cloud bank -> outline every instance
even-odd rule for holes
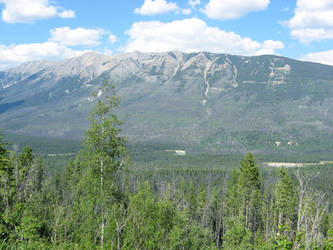
[[[308,44],[314,41],[319,41],[324,40],[333,39],[333,0],[297,0],[297,6],[294,12],[294,16],[290,20],[285,23],[289,28],[291,32],[291,36],[300,41],[304,43]]]
[[[203,20],[195,18],[187,19],[165,23],[159,21],[141,22],[135,22],[127,33],[129,36],[129,40],[125,48],[125,52],[135,51],[150,52],[159,52],[177,50],[187,52],[208,51],[218,53],[225,53],[243,55],[276,54],[275,50],[282,49],[284,46],[282,42],[268,40],[260,43],[247,37],[243,37],[233,32],[228,32],[215,27],[208,26]]]
[[[232,19],[236,19],[244,16],[250,12],[258,11],[266,9],[270,1],[271,0],[222,0],[224,1],[218,0],[210,0],[206,5],[202,11],[210,18],[223,20]]]
[[[5,6],[2,12],[2,20],[8,23],[32,23],[37,20],[43,19],[47,19],[53,17],[58,16],[62,18],[75,18],[75,12],[71,10],[67,10],[61,7],[55,6],[51,4],[49,0],[0,0],[0,3],[3,3]]]
[[[301,58],[301,60],[310,61],[324,64],[331,65],[333,66],[333,50],[327,50],[329,51],[325,51],[312,53],[307,54]]]
[[[139,8],[137,8],[133,11],[137,14],[144,15],[153,15],[167,13],[173,11],[179,10],[180,9],[175,2],[168,2],[165,0],[145,0],[143,5]]]
[[[115,43],[117,39],[111,32],[99,28],[93,29],[78,28],[74,29],[67,27],[58,27],[50,30],[50,37],[47,42],[38,43],[20,44],[4,45],[0,45],[0,69],[16,66],[17,64],[29,61],[38,60],[59,60],[80,55],[91,50],[92,47],[100,45],[103,38],[107,39],[111,43]],[[88,46],[90,49],[72,49],[73,46]],[[110,55],[112,51],[103,49]]]
[[[99,28],[93,29],[87,29],[79,27],[80,28],[72,29],[68,27],[61,27],[59,28],[52,29],[50,30],[51,36],[50,41],[56,42],[62,45],[67,46],[96,46],[100,44],[101,42],[102,35],[105,35],[107,32],[104,30]]]

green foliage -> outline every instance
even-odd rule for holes
[[[304,220],[300,232],[296,234],[297,217],[295,212],[299,205],[296,198],[300,191],[296,187],[294,170],[281,168],[276,171],[259,165],[251,152],[241,160],[239,169],[228,167],[237,165],[240,159],[239,155],[213,155],[188,153],[183,158],[164,151],[166,145],[159,145],[158,150],[154,150],[154,145],[145,145],[146,149],[132,149],[135,159],[133,167],[127,169],[127,151],[125,147],[125,139],[120,136],[120,122],[114,112],[119,100],[113,93],[113,89],[105,85],[101,90],[97,104],[91,117],[91,126],[86,134],[85,146],[76,159],[71,159],[53,175],[46,171],[50,167],[49,162],[35,156],[31,148],[25,147],[21,153],[9,153],[0,136],[0,249],[293,249],[332,249],[332,222],[326,201],[332,203],[332,190],[328,183],[332,183],[332,165],[308,167],[299,170],[311,174],[320,171],[319,177],[309,184],[313,190],[318,190],[327,194],[319,197],[312,191],[306,194],[304,202]],[[274,158],[279,159],[279,155],[273,156],[260,156],[260,160]],[[298,156],[285,156],[290,159],[298,160]],[[249,137],[253,142],[258,138],[254,135]],[[307,160],[312,160],[311,156],[305,156]]]
[[[2,141],[2,138],[3,136],[0,132],[0,168],[1,166],[0,172],[1,170],[0,174],[4,174],[4,171],[5,173],[7,169],[9,164],[9,153],[7,149],[6,148],[7,144]]]
[[[113,109],[117,107],[119,102],[119,98],[115,97],[112,92],[114,87],[109,87],[106,81],[101,90],[104,94],[103,99],[99,99],[97,104],[93,111],[91,118],[91,127],[87,130],[85,139],[84,148],[79,156],[84,162],[87,169],[87,174],[91,177],[92,185],[97,185],[98,182],[100,187],[100,192],[105,191],[112,187],[112,184],[119,170],[124,166],[125,162],[126,150],[124,145],[125,139],[119,136],[119,129],[118,127],[121,123],[113,112]]]
[[[241,194],[242,196],[241,190],[239,184],[239,176],[240,174],[238,170],[235,170],[230,173],[230,178],[228,182],[227,192],[226,203],[227,215],[232,218],[236,218],[242,214],[241,208],[242,200]]]
[[[6,221],[6,216],[10,211],[10,209],[14,202],[15,186],[14,169],[12,164],[9,158],[9,153],[6,148],[6,144],[2,140],[2,134],[0,134],[0,240],[5,239],[8,237],[9,230]]]
[[[18,231],[18,237],[22,243],[23,240],[27,244],[40,240],[41,236],[40,231],[42,230],[43,222],[36,217],[37,216],[30,215],[26,215],[22,217],[21,222],[17,229]]]
[[[128,212],[128,221],[125,230],[124,249],[203,249],[214,249],[214,245],[212,241],[212,236],[209,230],[205,229],[195,222],[191,220],[190,215],[185,211],[179,211],[169,200],[165,199],[158,200],[155,198],[151,188],[146,182],[144,187],[140,188],[137,193],[130,197]]]
[[[121,123],[113,112],[119,102],[119,98],[115,97],[113,91],[113,87],[106,82],[99,91],[104,94],[99,98],[90,118],[91,124],[90,128],[87,130],[84,145],[84,149],[80,152],[76,166],[71,162],[67,165],[65,179],[66,184],[70,189],[73,179],[77,179],[77,173],[81,175],[77,192],[81,193],[82,199],[74,201],[80,213],[76,214],[84,217],[84,221],[78,230],[85,235],[85,239],[79,239],[80,244],[83,244],[86,248],[91,246],[91,242],[99,241],[102,248],[109,243],[105,241],[106,228],[112,219],[112,217],[108,217],[110,210],[114,205],[114,203],[118,203],[121,196],[121,192],[116,184],[118,175],[126,163],[126,150],[124,145],[125,139],[119,135],[119,129],[118,127]]]
[[[323,244],[322,249],[326,250],[333,249],[333,228],[331,228],[328,232],[328,236],[326,240],[325,240]]]
[[[251,241],[252,235],[251,231],[244,227],[243,222],[241,219],[237,219],[229,223],[230,224],[228,230],[223,237],[223,247],[226,249],[253,249],[253,247]]]
[[[292,245],[291,239],[293,238],[293,233],[292,226],[295,225],[296,215],[296,197],[294,188],[290,177],[287,170],[284,168],[279,168],[277,172],[278,177],[278,181],[276,185],[274,194],[275,200],[277,224],[278,228],[278,235],[280,239],[278,242],[278,246],[283,246],[287,249],[290,249]],[[289,245],[290,244],[290,248],[287,248]]]
[[[239,182],[242,194],[242,204],[243,214],[245,221],[245,227],[250,230],[253,235],[261,227],[262,221],[261,206],[262,208],[262,189],[261,176],[257,165],[254,156],[250,153],[248,153],[243,161],[241,161]]]
[[[174,225],[176,217],[176,212],[172,204],[168,201],[164,201],[156,202],[151,189],[146,182],[144,187],[136,194],[130,197],[129,208],[129,220],[126,229],[125,248],[132,249],[157,249],[166,245],[168,240],[168,236]]]
[[[323,65],[297,61],[277,56],[245,57],[206,53],[192,53],[174,56],[174,60],[191,65],[173,75],[173,71],[165,68],[173,68],[175,64],[170,64],[169,54],[148,55],[120,60],[119,65],[110,69],[88,83],[94,88],[101,79],[110,74],[114,76],[113,80],[123,101],[117,116],[126,119],[125,129],[127,134],[131,134],[133,141],[172,143],[199,151],[206,150],[218,152],[243,152],[249,150],[274,153],[282,151],[287,152],[332,151],[332,114],[332,67]],[[87,101],[90,89],[86,87],[86,81],[77,75],[65,77],[54,77],[55,71],[45,70],[23,80],[25,84],[15,83],[10,88],[2,89],[5,99],[0,102],[0,123],[6,125],[6,129],[19,132],[24,131],[28,134],[51,134],[58,137],[71,137],[82,138],[82,132],[88,125],[88,119],[82,115],[88,111],[93,104]],[[30,145],[36,153],[38,148],[50,154],[52,149],[43,138],[29,138],[35,145],[28,142],[19,144]],[[204,93],[203,78],[213,87],[224,91],[210,91],[206,107],[200,104]],[[213,60],[216,67],[204,76],[202,69],[205,63]],[[10,82],[18,77],[7,72],[0,81]],[[139,71],[131,72],[128,63],[132,63],[136,61]],[[44,81],[40,74],[50,74],[51,81]],[[37,111],[35,115],[21,111],[32,108]],[[55,150],[61,153],[61,142],[57,141]],[[102,59],[100,66],[104,68],[109,66]],[[289,73],[282,70],[289,65],[291,70]],[[207,107],[213,119],[207,119]],[[281,147],[276,147],[275,141],[282,141]],[[116,70],[123,67],[129,69],[129,72]],[[292,146],[288,145],[288,141],[299,143]],[[228,69],[222,68],[225,63],[229,65]],[[73,149],[62,153],[74,153]],[[50,110],[55,119],[50,119]],[[70,142],[63,141],[64,145],[70,145]],[[19,111],[20,116],[12,114]],[[274,80],[278,80],[279,84],[274,84]],[[193,124],[197,124],[193,133]],[[15,102],[7,101],[14,98]],[[270,70],[274,71],[273,78]],[[237,128],[234,126],[237,120]]]
[[[248,153],[243,161],[241,161],[240,171],[241,173],[240,178],[240,182],[242,186],[245,190],[245,194],[247,200],[248,199],[250,194],[253,189],[261,189],[261,181],[258,166],[256,165],[256,161],[254,157],[251,153]]]
[[[278,227],[278,231],[277,235],[276,244],[277,245],[276,248],[279,249],[292,249],[293,243],[288,234],[289,232],[290,234],[291,229],[284,225],[279,225]]]

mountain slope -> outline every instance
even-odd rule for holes
[[[121,104],[117,112],[120,118],[124,120],[123,133],[131,142],[148,142],[172,144],[199,149],[233,151],[299,148],[301,150],[318,150],[331,147],[333,128],[333,67],[314,63],[304,62],[276,56],[246,57],[202,52],[193,53],[170,52],[166,53],[135,53],[107,56],[95,53],[90,53],[60,62],[32,62],[22,65],[17,68],[0,73],[0,127],[12,133],[58,137],[82,138],[84,131],[88,125],[88,114],[95,102],[90,95],[105,78],[115,85],[117,93],[121,99]]]

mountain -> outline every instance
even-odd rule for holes
[[[55,137],[82,138],[89,124],[88,115],[95,102],[91,94],[107,78],[116,88],[117,95],[122,99],[117,114],[124,122],[122,133],[133,143],[156,143],[200,150],[213,150],[235,152],[250,150],[256,151],[271,150],[329,150],[333,145],[333,67],[321,64],[299,61],[283,57],[270,55],[248,57],[204,52],[194,53],[169,52],[165,53],[145,53],[135,52],[126,54],[107,56],[92,52],[80,56],[59,62],[40,61],[25,63],[16,68],[0,72],[0,127],[11,133]]]

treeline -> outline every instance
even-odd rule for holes
[[[31,148],[27,147],[20,153],[9,152],[0,135],[0,249],[7,249],[328,249],[333,249],[333,215],[329,208],[329,199],[324,192],[313,189],[312,183],[317,177],[317,173],[297,171],[292,174],[284,168],[278,169],[273,183],[265,181],[266,176],[261,173],[252,154],[247,154],[235,170],[226,172],[221,178],[214,178],[213,182],[208,181],[202,182],[190,178],[191,173],[185,178],[176,178],[162,185],[151,177],[148,182],[143,182],[130,171],[131,165],[125,146],[125,139],[119,136],[119,127],[121,123],[113,113],[119,101],[115,96],[106,94],[100,98],[91,116],[91,126],[86,134],[84,146],[75,160],[70,160],[62,172],[54,176],[45,176],[45,165],[40,157],[36,160]],[[113,93],[104,86],[103,93]],[[210,178],[208,173],[205,178]]]
[[[35,136],[22,135],[12,134],[5,134],[4,139],[9,142],[14,143],[9,147],[16,151],[22,151],[25,144],[32,148],[34,152],[40,154],[40,155],[45,154],[55,154],[72,153],[76,153],[82,148],[81,141],[77,140],[68,139],[60,138],[51,138]]]
[[[158,187],[152,182],[141,183],[135,182],[135,178],[128,179],[126,169],[121,172],[121,162],[125,162],[127,158],[121,158],[117,161],[112,161],[113,169],[105,167],[106,175],[100,172],[101,162],[107,164],[107,157],[104,162],[92,158],[90,168],[85,162],[90,156],[82,154],[74,161],[70,160],[63,173],[51,179],[44,175],[44,165],[41,159],[35,159],[31,149],[27,147],[18,155],[7,153],[2,142],[1,153],[1,213],[0,228],[1,248],[6,249],[15,249],[21,247],[29,249],[93,249],[97,248],[116,249],[291,249],[333,249],[333,239],[332,215],[328,211],[328,202],[324,193],[318,193],[311,189],[311,182],[316,176],[296,173],[297,185],[293,185],[291,178],[287,170],[282,168],[277,171],[277,182],[272,189],[263,186],[260,173],[252,155],[248,154],[241,163],[240,168],[223,177],[218,185],[204,186],[184,179]]]

